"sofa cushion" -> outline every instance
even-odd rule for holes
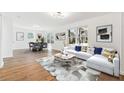
[[[75,46],[75,51],[81,51],[81,46]]]
[[[71,45],[67,47],[69,48],[67,49],[71,49],[74,50],[75,49],[75,45]]]
[[[70,53],[75,54],[78,52],[76,51],[71,49],[67,49],[66,52]]]
[[[102,48],[94,47],[95,49],[94,50],[94,54],[101,54],[102,50]]]
[[[109,68],[113,69],[113,64],[110,62],[107,61],[109,60],[105,57],[101,55],[95,55],[91,57],[87,60],[87,62],[95,64],[99,66],[106,67],[104,68]]]
[[[94,55],[94,47],[88,47],[87,49],[87,53],[89,53],[93,55]]]
[[[78,52],[75,52],[76,57],[86,60],[91,57],[92,57],[92,54],[85,52],[80,52],[82,51]]]

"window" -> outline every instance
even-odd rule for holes
[[[88,43],[88,33],[87,26],[82,26],[84,27],[79,27],[79,43]]]
[[[68,32],[69,44],[75,44],[76,43],[77,33],[78,32],[77,28],[71,28],[73,29],[69,29]]]
[[[54,43],[54,35],[52,33],[48,33],[47,36],[47,43]]]

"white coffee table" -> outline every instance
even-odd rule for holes
[[[66,54],[58,53],[54,55],[54,57],[59,58],[63,60],[73,59],[72,58],[76,56],[72,54]]]
[[[58,61],[62,63],[60,64],[68,69],[74,61],[74,59],[75,55],[71,54],[65,54],[59,53],[54,55],[55,61]]]

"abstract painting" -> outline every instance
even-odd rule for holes
[[[24,41],[24,32],[16,32],[16,41]]]
[[[64,32],[60,32],[62,33],[56,33],[55,38],[56,36],[56,40],[65,40],[66,36],[66,33]]]

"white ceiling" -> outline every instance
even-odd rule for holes
[[[11,16],[13,20],[15,25],[18,25],[26,27],[33,27],[33,25],[37,25],[35,26],[39,25],[41,27],[39,28],[46,29],[50,29],[55,28],[61,26],[62,26],[73,23],[74,22],[87,19],[95,17],[100,16],[107,14],[106,12],[68,12],[68,16],[64,18],[56,18],[52,16],[47,12],[11,12],[7,13],[4,13],[10,16],[10,18]]]

